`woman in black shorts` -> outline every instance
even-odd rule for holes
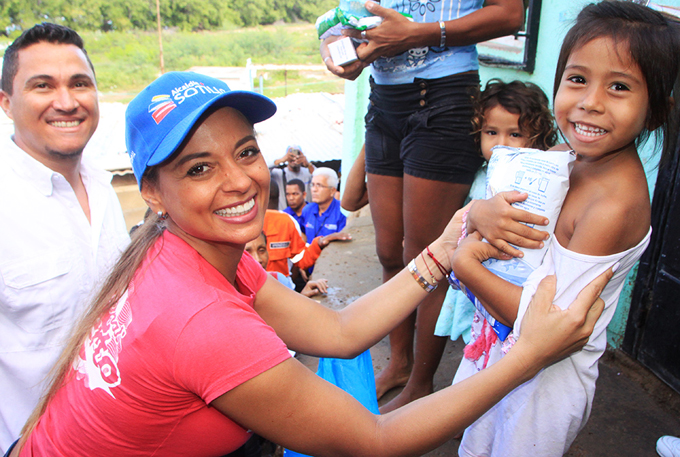
[[[361,33],[355,30],[342,32],[367,41],[356,49],[360,60],[345,67],[334,66],[326,45],[339,37],[327,37],[321,45],[321,54],[329,70],[341,77],[354,79],[371,63],[371,87],[370,104],[366,118],[366,166],[369,198],[376,233],[377,253],[383,269],[383,281],[387,280],[404,268],[405,260],[417,255],[442,232],[448,220],[463,204],[482,159],[470,133],[472,112],[470,90],[479,84],[477,55],[474,43],[515,32],[521,26],[524,16],[522,0],[487,0],[482,8],[481,1],[461,0],[456,2],[384,0],[380,4],[366,2],[368,12],[385,18],[380,26]],[[378,398],[394,387],[405,385],[404,391],[380,410],[386,412],[432,392],[434,375],[446,343],[445,338],[434,336],[434,328],[447,288],[441,287],[422,301],[416,312],[390,334],[391,353],[390,364],[376,378]],[[401,13],[411,14],[413,21],[409,21]],[[415,350],[412,342],[416,327]]]

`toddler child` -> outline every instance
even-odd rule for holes
[[[473,104],[474,114],[472,119],[473,133],[485,160],[489,160],[494,146],[501,145],[522,148],[532,148],[545,150],[555,145],[557,141],[557,135],[547,96],[538,86],[530,82],[514,81],[506,83],[497,78],[487,82],[484,90],[475,95]],[[436,336],[449,336],[454,341],[461,335],[466,343],[470,341],[470,330],[475,308],[465,294],[459,290],[449,289],[445,299],[435,329]],[[471,187],[466,205],[471,199],[484,199],[486,195],[486,163],[479,170]]]

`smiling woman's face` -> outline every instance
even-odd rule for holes
[[[208,259],[207,250],[232,246],[242,251],[244,245],[261,234],[269,191],[269,171],[256,142],[252,126],[240,112],[232,108],[221,108],[206,117],[193,133],[177,156],[158,170],[158,177],[154,184],[145,183],[141,193],[155,212],[162,211],[168,214],[168,227],[171,232],[181,237]]]

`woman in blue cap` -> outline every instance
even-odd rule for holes
[[[347,394],[314,375],[288,353],[287,348],[319,356],[352,358],[377,342],[409,314],[447,272],[460,235],[461,215],[457,215],[441,237],[429,246],[428,255],[420,256],[388,283],[340,311],[329,310],[276,282],[250,255],[244,255],[244,244],[260,235],[268,199],[269,173],[256,141],[252,125],[273,115],[276,109],[271,100],[251,92],[231,91],[226,84],[205,76],[185,72],[166,74],[151,84],[130,103],[126,115],[126,141],[143,197],[155,214],[138,232],[74,333],[55,370],[51,387],[27,424],[12,456],[73,455],[121,456],[142,455],[221,456],[242,446],[252,431],[289,448],[312,455],[420,455],[459,432],[503,396],[538,372],[542,366],[582,346],[603,306],[592,306],[608,275],[590,285],[569,311],[552,310],[550,286],[543,285],[523,325],[523,336],[505,359],[470,379],[384,416],[374,416]]]

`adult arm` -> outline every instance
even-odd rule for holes
[[[391,280],[339,311],[327,309],[310,300],[289,291],[272,279],[267,281],[258,293],[255,302],[255,309],[276,332],[291,349],[311,355],[330,357],[354,357],[377,342],[410,314],[427,294],[416,282],[405,268]],[[438,239],[430,245],[430,249],[445,269],[450,270],[450,255],[454,250],[461,232],[463,210],[459,210]],[[429,257],[418,256],[416,263],[420,272],[433,271],[437,279],[442,280],[443,275]]]
[[[313,173],[316,167],[310,162],[308,160],[305,155],[301,150],[299,155],[295,157],[295,160],[299,163],[301,167],[303,167],[307,168],[310,173]]]
[[[357,54],[361,62],[369,64],[381,56],[389,57],[400,54],[412,48],[428,46],[436,47],[440,45],[441,34],[439,22],[420,23],[410,21],[396,11],[383,7],[373,1],[366,1],[366,8],[373,14],[383,17],[383,22],[377,27],[366,31],[365,35],[368,43],[357,48]],[[482,8],[462,17],[444,22],[446,29],[446,46],[465,46],[514,33],[522,26],[524,19],[524,9],[522,0],[487,0]],[[361,39],[361,31],[344,29],[343,34]]]
[[[348,211],[357,211],[365,206],[368,202],[368,196],[366,183],[365,160],[365,145],[364,145],[352,166],[346,180],[343,185],[343,193],[341,201],[342,208]]]
[[[466,427],[513,389],[532,377],[544,366],[567,355],[583,346],[603,308],[603,303],[597,297],[611,276],[609,270],[585,288],[569,309],[562,310],[552,305],[555,287],[554,277],[543,281],[536,294],[523,321],[523,334],[509,353],[497,363],[470,378],[382,416],[373,415],[346,393],[316,376],[294,359],[290,359],[245,382],[216,399],[211,405],[243,426],[288,448],[311,455],[382,456],[421,455],[446,441]]]
[[[294,159],[293,153],[289,151],[282,157],[274,160],[274,165],[278,167],[279,166],[283,165],[290,161],[293,161]]]
[[[315,302],[310,303],[298,295],[288,297],[284,300],[279,300],[286,291],[280,290],[274,281],[268,281],[258,294],[255,303],[258,312],[277,332],[292,349],[312,355],[331,357],[354,357],[378,341],[411,313],[426,295],[422,288],[415,282],[408,271],[404,269],[391,280],[337,312],[321,307],[317,308]],[[463,215],[480,203],[476,201],[456,213],[440,237],[429,246],[444,268],[450,271],[455,248],[461,233]],[[433,272],[437,279],[443,280],[443,275],[428,256],[418,256],[415,260],[421,274],[426,275],[428,270]],[[511,313],[503,315],[502,321],[514,323]],[[513,303],[515,316],[519,302],[518,297]],[[300,312],[294,323],[288,316]],[[487,251],[487,255],[499,256],[501,252]],[[536,216],[517,209],[522,214],[527,213],[529,219]],[[486,270],[479,273],[488,273],[494,276],[491,280],[499,279]],[[485,246],[489,250],[493,250],[493,246]],[[300,332],[299,328],[305,328],[306,332]],[[542,236],[543,232],[535,231]]]

